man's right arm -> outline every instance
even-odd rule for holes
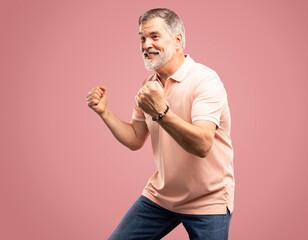
[[[88,94],[87,98],[88,106],[96,112],[100,116],[117,140],[124,145],[132,150],[137,150],[141,148],[144,144],[149,134],[149,132],[146,123],[143,121],[137,121],[133,119],[130,123],[126,123],[120,119],[109,110],[107,106],[107,93],[106,88],[101,86],[102,87],[97,87],[92,89]]]

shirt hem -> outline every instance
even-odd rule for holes
[[[223,204],[219,204],[208,206],[202,208],[194,209],[179,209],[175,208],[175,209],[168,207],[163,204],[155,197],[145,190],[142,193],[142,195],[155,203],[161,207],[167,210],[171,211],[175,213],[191,215],[211,215],[226,214],[227,212],[227,207],[229,210],[231,214],[233,211],[233,205]]]
[[[133,119],[137,121],[145,121],[145,119],[143,119],[137,118],[133,116],[132,119]]]
[[[192,122],[199,120],[207,120],[212,122],[216,124],[217,126],[218,127],[219,127],[219,123],[215,120],[213,118],[207,117],[194,117],[193,119],[192,117]]]

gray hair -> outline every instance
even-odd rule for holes
[[[182,36],[182,45],[181,43],[183,50],[185,47],[185,30],[183,22],[181,20],[176,13],[171,10],[164,8],[155,8],[157,9],[153,9],[149,10],[143,14],[139,17],[139,26],[144,23],[156,17],[160,17],[160,18],[164,19],[166,28],[169,33],[173,38],[179,34],[183,35]]]

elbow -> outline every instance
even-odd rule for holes
[[[196,149],[196,154],[194,154],[201,158],[203,158],[207,157],[208,154],[210,150],[212,145],[212,141],[204,141],[203,143],[199,145],[198,149]]]
[[[207,152],[203,151],[204,152],[198,152],[197,156],[201,158],[205,158],[207,156]]]
[[[142,148],[144,144],[142,143],[138,144],[134,144],[126,146],[131,150],[134,151],[136,151]]]
[[[203,158],[207,157],[209,150],[203,149],[201,150],[199,150],[196,154],[198,157]]]
[[[134,146],[127,146],[130,150],[135,151],[139,150],[139,149],[142,147],[138,146],[132,145]]]

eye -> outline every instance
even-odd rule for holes
[[[145,41],[145,37],[141,36],[140,39],[143,43]]]
[[[153,39],[158,39],[160,37],[157,35],[153,35]]]

